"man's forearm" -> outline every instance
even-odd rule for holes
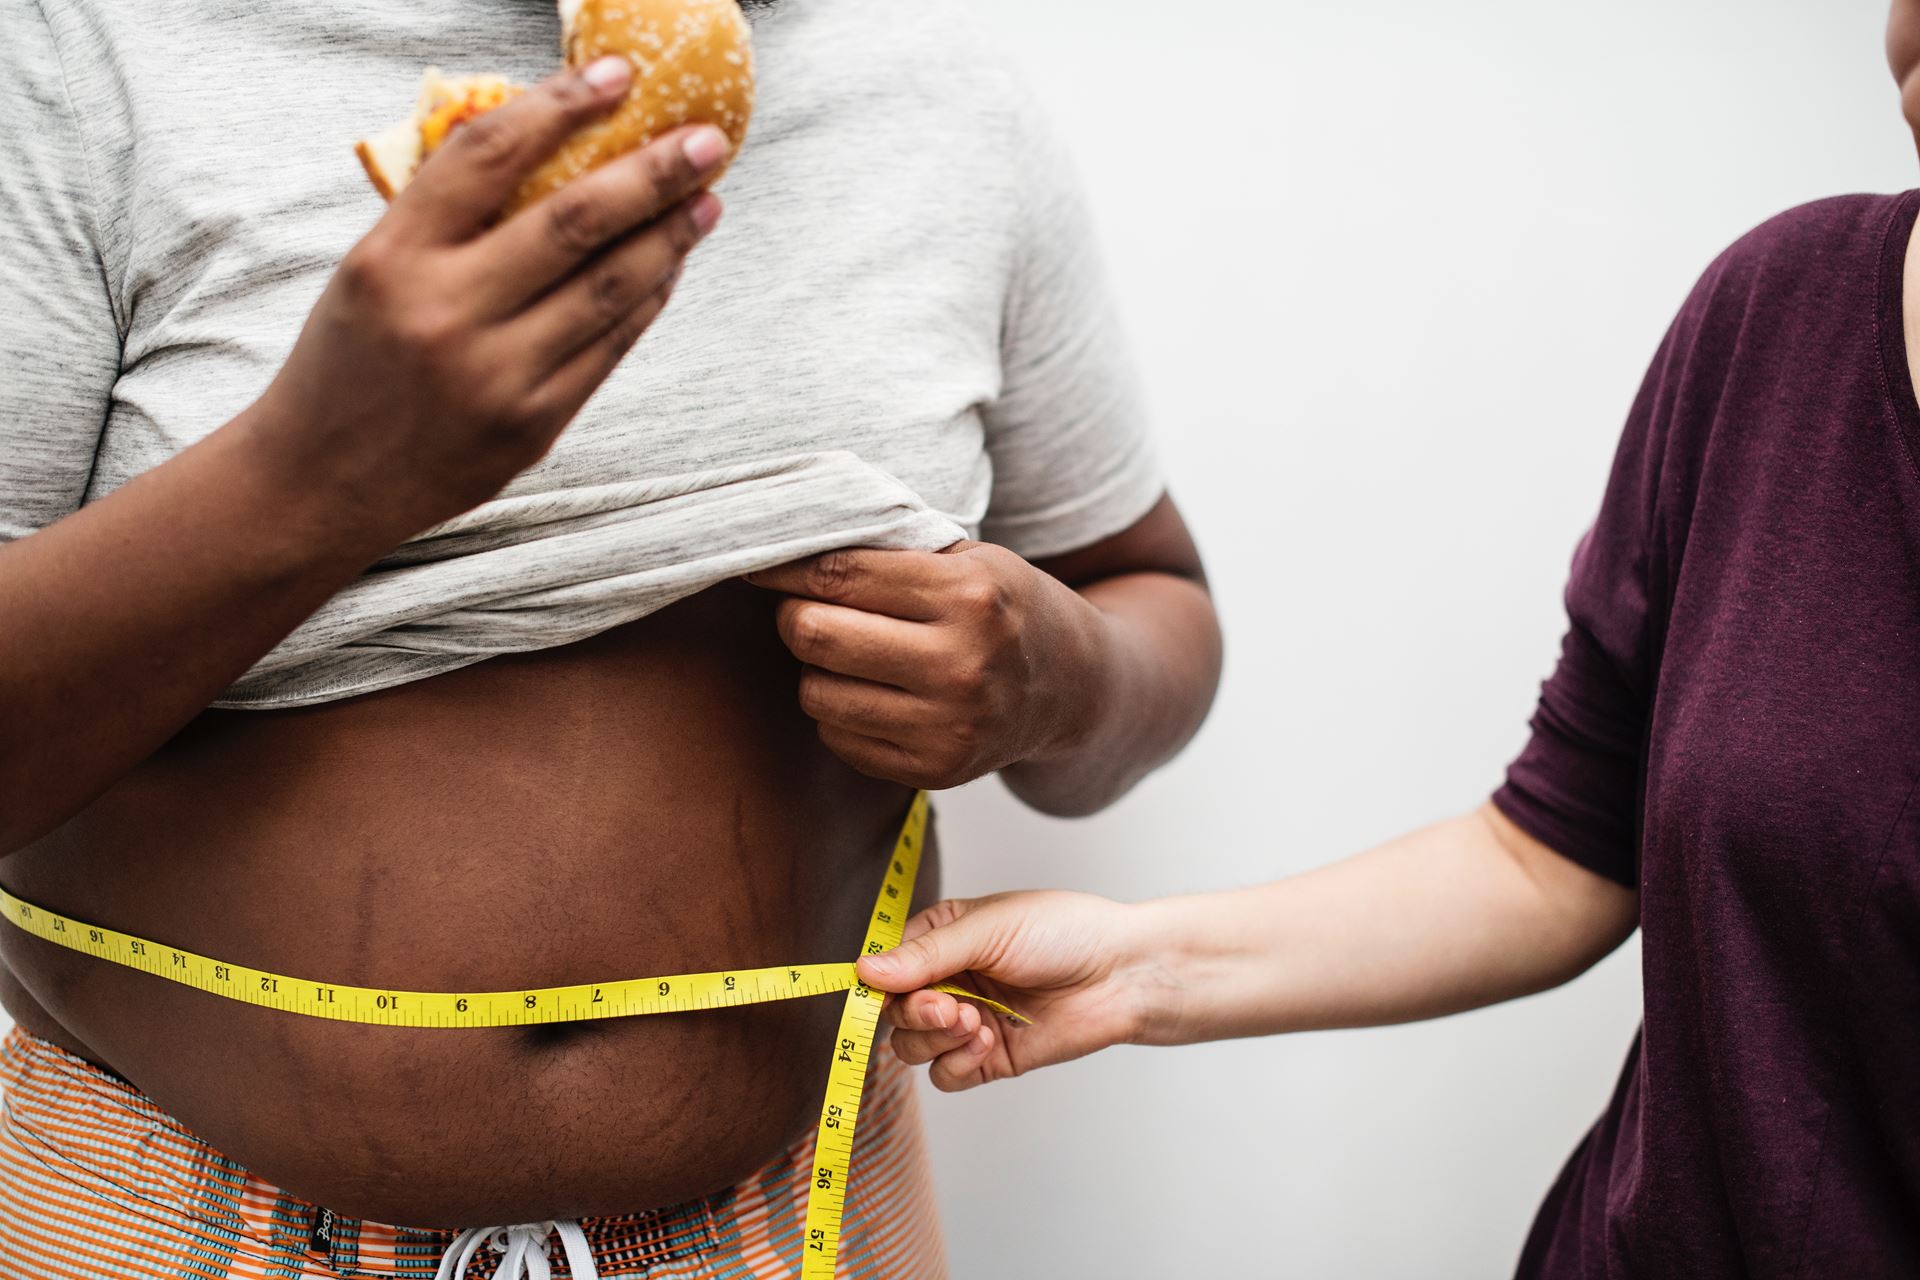
[[[44,530],[0,549],[0,857],[60,824],[172,735],[332,594],[408,533],[349,510],[317,482],[268,464],[255,439],[257,407],[168,462]]]
[[[1210,596],[1201,582],[1164,571],[1121,574],[1082,586],[1078,593],[1092,607],[1086,642],[1096,656],[1082,666],[1094,674],[1089,684],[1069,691],[1062,701],[1068,709],[1056,749],[1001,770],[1010,790],[1032,807],[1055,816],[1081,816],[1105,807],[1183,747],[1193,737],[1209,710],[1222,672],[1222,637]]]
[[[1308,1030],[1392,1024],[1445,1015],[1527,995],[1570,980],[1617,946],[1631,932],[1637,917],[1637,895],[1578,866],[1529,839],[1489,805],[1474,814],[1430,826],[1350,859],[1291,879],[1250,889],[1164,900],[1139,906],[1132,948],[1153,961],[1139,970],[1156,975],[1142,1042],[1168,1044]]]

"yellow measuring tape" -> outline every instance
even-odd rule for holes
[[[0,891],[0,915],[16,926],[48,942],[226,998],[294,1014],[360,1023],[427,1029],[467,1029],[687,1012],[846,992],[821,1115],[808,1199],[802,1280],[831,1280],[837,1256],[848,1172],[868,1061],[885,997],[858,980],[854,963],[844,962],[666,976],[514,991],[450,993],[345,986],[295,978],[211,958],[70,918]],[[915,796],[892,853],[864,941],[864,954],[875,954],[899,946],[920,863],[930,802],[923,791]],[[998,1002],[953,985],[938,989],[977,1002],[1019,1023],[1027,1020]]]

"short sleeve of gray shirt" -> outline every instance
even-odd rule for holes
[[[1009,149],[1016,158],[1019,222],[1001,349],[1003,387],[984,413],[994,478],[982,536],[1032,559],[1079,549],[1115,532],[1117,513],[1142,514],[1163,489],[1134,371],[1102,265],[1091,215],[1071,155],[1029,91],[1017,83],[1010,91],[1015,107]]]
[[[0,542],[19,538],[70,513],[82,504],[120,362],[120,334],[100,253],[91,171],[51,32],[31,3],[4,0],[4,39],[0,39],[0,239]]]
[[[709,582],[839,544],[935,549],[970,529],[1033,560],[1068,553],[1126,529],[1164,490],[1073,162],[1027,91],[956,0],[808,0],[755,19],[772,83],[727,195],[736,207],[668,312],[538,468],[459,521],[462,539],[422,535],[338,595],[217,705],[294,706],[419,678],[497,653],[568,642],[666,605]],[[470,60],[531,80],[554,56],[541,48],[557,18],[519,0],[421,0],[403,12],[288,0],[240,20],[189,0],[0,0],[0,544],[31,535],[216,429],[265,389],[337,257],[377,215],[377,201],[339,166],[342,139],[371,128],[432,49],[466,45]],[[873,244],[850,243],[828,196],[804,191],[818,176],[862,172],[861,147],[925,149],[900,188],[865,189]],[[296,114],[225,86],[323,72],[340,90]],[[738,332],[770,294],[816,322]],[[611,512],[608,494],[631,494],[645,507]],[[730,401],[701,393],[724,377]]]

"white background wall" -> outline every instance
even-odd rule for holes
[[[1188,754],[1104,817],[1069,825],[1024,814],[994,783],[944,803],[953,893],[1060,884],[1127,898],[1258,881],[1300,871],[1478,801],[1499,781],[1557,649],[1565,565],[1598,500],[1619,427],[1654,345],[1694,278],[1726,243],[1775,211],[1824,194],[1914,186],[1915,164],[1881,51],[1883,0],[1631,0],[1573,5],[1501,0],[1305,3],[1300,0],[979,0],[1023,49],[1060,126],[1076,146],[1150,393],[1176,495],[1203,542],[1229,635],[1229,671],[1215,716]],[[1432,1025],[1180,1050],[1127,1050],[929,1105],[956,1277],[1478,1277],[1508,1274],[1543,1190],[1606,1100],[1638,1018],[1638,949],[1633,944],[1568,990]]]
[[[1254,882],[1303,870],[1478,801],[1498,782],[1556,650],[1564,565],[1597,500],[1620,421],[1662,329],[1697,273],[1726,242],[1774,211],[1823,194],[1910,186],[1915,165],[1880,56],[1880,0],[1615,0],[1607,5],[1385,0],[1356,6],[1281,0],[977,0],[1015,38],[1079,156],[1155,410],[1169,475],[1207,554],[1230,638],[1230,668],[1217,712],[1191,751],[1108,815],[1071,825],[1024,814],[992,783],[943,803],[953,893],[1063,884],[1126,898]],[[1166,1051],[1127,1050],[929,1105],[956,1277],[1479,1277],[1509,1270],[1541,1192],[1606,1098],[1637,1020],[1637,948],[1631,945],[1568,990],[1428,1026]]]

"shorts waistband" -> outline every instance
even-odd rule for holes
[[[0,1042],[0,1079],[7,1136],[27,1146],[48,1175],[84,1185],[88,1192],[148,1220],[158,1217],[215,1249],[245,1240],[249,1248],[324,1262],[339,1276],[431,1278],[458,1231],[378,1223],[333,1212],[281,1190],[224,1156],[124,1079],[16,1026]],[[624,1216],[580,1219],[579,1226],[602,1276],[632,1275],[660,1263],[713,1251],[722,1228],[716,1202],[731,1197],[724,1191],[717,1196]],[[550,1262],[556,1275],[568,1274],[562,1240],[548,1240]],[[484,1250],[467,1274],[486,1277],[492,1262]]]

